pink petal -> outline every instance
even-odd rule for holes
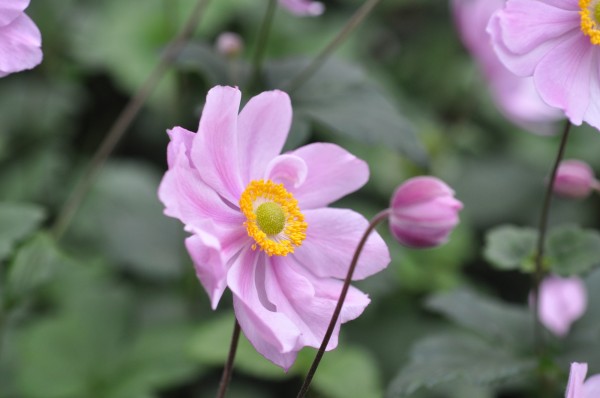
[[[7,25],[13,21],[22,14],[24,10],[28,7],[30,0],[0,0],[0,27]]]
[[[600,375],[594,375],[584,382],[583,387],[583,394],[582,398],[596,398],[600,397]]]
[[[569,278],[563,278],[551,276],[544,279],[540,286],[539,313],[540,319],[544,325],[555,334],[559,336],[565,336],[568,332],[573,322],[581,317],[585,311],[587,306],[587,295],[585,287],[581,279],[575,277]]]
[[[367,182],[369,175],[368,165],[363,160],[359,159],[342,148],[334,144],[322,143],[314,143],[302,147],[290,153],[303,159],[308,167],[308,174],[303,184],[291,191],[299,202],[301,209],[307,209],[323,207],[362,187]]]
[[[583,384],[587,371],[587,363],[571,363],[569,378],[566,390],[565,398],[583,398],[582,391],[583,393]]]
[[[324,6],[322,3],[310,0],[279,0],[280,4],[288,10],[296,15],[301,16],[316,16],[321,15],[324,11]]]
[[[564,40],[547,54],[538,64],[534,77],[535,83],[543,99],[550,105],[564,110],[571,122],[577,125],[581,124],[590,100],[590,82],[592,78],[591,74],[594,70],[593,59],[593,47],[586,36],[580,34],[571,36]]]
[[[210,298],[212,309],[216,309],[219,301],[226,287],[226,272],[227,270],[225,261],[222,255],[220,243],[216,237],[202,231],[197,231],[195,235],[187,238],[185,242],[186,247],[193,261],[197,276]]]
[[[238,126],[239,132],[238,138],[239,142],[238,151],[240,171],[243,177],[242,182],[247,185],[251,180],[262,178],[269,161],[280,154],[290,129],[292,118],[292,109],[289,96],[280,90],[264,92],[252,98],[244,107],[239,116]]]
[[[185,149],[185,156],[189,159],[191,159],[190,155],[191,151],[192,143],[195,136],[195,133],[192,132],[180,127],[175,127],[167,132],[170,138],[170,142],[167,147],[167,163],[170,168],[174,166],[175,160],[180,147],[183,145]],[[192,163],[189,165],[193,167]]]
[[[201,178],[224,198],[237,205],[241,194],[244,188],[239,173],[239,157],[237,141],[237,123],[241,94],[238,89],[230,87],[216,86],[209,91],[200,121],[198,133],[194,139],[191,152],[192,161],[196,168],[201,174]]]
[[[301,330],[301,338],[298,349],[302,346],[320,347],[337,303],[342,287],[342,282],[335,280],[330,283],[326,280],[316,277],[305,270],[290,257],[270,257],[265,282],[269,299],[276,307],[278,312],[284,313]],[[351,287],[341,314],[326,350],[331,350],[337,346],[338,335],[341,322],[353,319],[361,313],[369,302],[368,297],[356,289]]]
[[[217,224],[225,224],[231,228],[236,227],[242,229],[245,218],[240,211],[228,206],[218,194],[201,179],[198,172],[191,164],[190,160],[186,154],[187,150],[184,140],[180,140],[181,136],[177,140],[173,141],[169,150],[172,166],[165,174],[159,187],[158,196],[165,206],[165,214],[179,219],[186,225],[187,229],[193,231],[195,227],[201,229],[207,219],[213,220]],[[179,145],[179,149],[174,146],[177,141]]]
[[[293,363],[297,354],[298,344],[301,337],[299,329],[286,315],[278,311],[274,304],[268,301],[265,283],[267,262],[264,253],[248,249],[242,251],[228,272],[227,279],[228,285],[234,294],[234,310],[239,323],[245,335],[259,353],[269,360],[287,370]]]
[[[600,130],[600,52],[594,48],[593,55],[591,75],[591,79],[589,83],[590,95],[590,102],[584,116],[584,121],[596,128]]]
[[[295,249],[294,258],[302,264],[307,270],[320,277],[332,277],[341,279],[345,278],[354,252],[368,225],[368,221],[361,215],[351,210],[343,209],[323,208],[304,211],[305,219],[308,225],[306,238],[300,247]],[[353,279],[358,280],[378,272],[387,266],[390,261],[389,251],[384,241],[377,232],[373,232],[367,241],[358,262]]]
[[[284,154],[274,158],[267,166],[264,178],[272,181],[276,183],[282,183],[287,190],[290,191],[303,184],[306,179],[308,171],[308,167],[305,161],[301,158],[297,156]]]
[[[41,42],[41,35],[39,30],[33,21],[26,14],[22,14],[5,26],[0,27],[0,77],[4,76],[11,73],[33,68],[40,63],[42,59]]]

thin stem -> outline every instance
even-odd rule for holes
[[[338,301],[321,345],[309,370],[302,386],[296,398],[303,398],[308,391],[312,380],[314,376],[335,328],[352,279],[353,274],[357,264],[360,255],[369,236],[378,224],[387,219],[389,215],[389,209],[386,209],[375,216],[371,221],[368,227],[362,237],[355,251],[344,282]]]
[[[230,381],[237,348],[238,343],[240,335],[240,326],[236,318],[234,321],[234,327],[228,356],[227,361],[224,367],[217,395],[217,398],[224,398]]]
[[[334,39],[314,58],[310,64],[297,75],[287,82],[283,84],[282,89],[288,92],[291,92],[297,89],[306,82],[347,39],[350,35],[363,21],[381,0],[367,0],[354,14]]]
[[[544,351],[544,346],[541,323],[538,315],[539,311],[539,287],[544,274],[544,267],[543,263],[545,244],[545,240],[550,208],[556,176],[559,165],[563,158],[571,127],[571,123],[567,119],[563,132],[556,159],[552,169],[549,182],[546,190],[538,228],[538,238],[535,256],[535,266],[533,290],[534,336],[536,343],[538,354],[542,355]]]
[[[262,74],[262,66],[267,43],[275,13],[277,6],[277,0],[269,0],[266,12],[260,29],[257,46],[252,61],[252,68],[249,85],[251,90],[255,89],[258,85]]]
[[[159,62],[152,71],[141,87],[126,105],[106,135],[65,204],[61,209],[53,226],[52,231],[56,239],[60,239],[64,234],[87,193],[96,180],[100,170],[135,118],[148,98],[151,94],[193,33],[203,14],[206,6],[210,0],[198,0],[195,7],[189,17],[180,33],[171,41],[165,50]]]

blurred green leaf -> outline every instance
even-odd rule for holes
[[[40,233],[20,249],[17,253],[9,269],[7,277],[7,285],[8,297],[13,300],[23,298],[31,294],[37,289],[51,280],[59,268],[64,262],[54,242],[50,236],[44,233]]]
[[[507,270],[518,269],[531,271],[530,263],[535,249],[537,234],[535,229],[505,225],[494,228],[487,232],[483,256],[496,268],[503,270]]]
[[[351,137],[362,142],[386,145],[400,151],[414,162],[422,165],[426,163],[426,154],[418,140],[413,125],[381,90],[365,73],[356,66],[339,60],[330,60],[298,89],[290,93],[295,114],[306,118],[314,123],[324,126],[334,133]],[[285,85],[308,65],[309,61],[302,59],[293,59],[274,63],[268,63],[265,68],[270,87],[286,89]]]
[[[431,310],[441,313],[449,319],[459,325],[477,333],[497,346],[507,345],[513,347],[523,347],[530,348],[533,342],[531,334],[532,316],[526,308],[501,302],[495,299],[470,290],[456,290],[452,292],[433,295],[427,301],[426,306]]]
[[[5,259],[10,253],[16,243],[31,234],[37,228],[44,218],[45,214],[44,209],[36,205],[21,203],[14,203],[0,202],[0,261]]]
[[[552,271],[561,275],[570,275],[583,273],[600,263],[600,233],[594,230],[585,230],[577,226],[561,226],[553,229],[548,233],[547,248],[547,255]]]
[[[163,205],[158,201],[157,192],[160,176],[156,170],[142,163],[134,162],[112,162],[105,166],[95,186],[79,212],[68,235],[70,241],[78,250],[83,245],[99,250],[121,266],[144,276],[158,278],[173,278],[181,275],[184,262],[188,261],[183,249],[184,234],[183,227],[178,221],[163,215]]]
[[[401,370],[391,384],[385,397],[394,398],[406,397],[421,387],[431,388],[441,383],[458,380],[478,385],[503,382],[511,378],[521,377],[535,369],[536,363],[535,359],[519,358],[502,347],[488,343],[473,336],[444,334],[425,338],[416,344],[412,352],[410,362]]]

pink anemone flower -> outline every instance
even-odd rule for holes
[[[285,8],[292,13],[298,16],[316,16],[321,15],[324,11],[325,7],[322,3],[310,0],[279,0],[280,5]]]
[[[600,397],[600,374],[597,374],[591,377],[586,381],[584,381],[586,376],[588,367],[586,363],[577,363],[575,362],[571,364],[568,383],[565,394],[565,398],[596,398]]]
[[[541,282],[539,289],[539,304],[538,315],[542,324],[557,336],[562,337],[567,335],[573,323],[580,318],[585,313],[587,306],[587,291],[584,283],[580,278],[576,277],[563,278],[558,276],[550,275]]]
[[[259,353],[286,370],[292,365],[299,350],[304,346],[319,347],[333,313],[353,252],[368,224],[367,220],[353,210],[330,208],[326,205],[363,186],[368,178],[368,165],[335,144],[314,143],[280,155],[291,125],[292,111],[289,95],[280,91],[264,92],[250,99],[238,116],[241,94],[237,88],[217,86],[209,91],[197,134],[177,126],[168,132],[171,139],[167,151],[168,169],[159,188],[159,196],[165,207],[165,213],[182,221],[191,236],[186,239],[186,246],[193,260],[197,275],[209,296],[214,310],[227,286],[232,291],[235,314],[244,333]],[[369,238],[356,270],[355,279],[362,279],[385,268],[390,260],[388,249],[381,237],[375,233]],[[352,287],[342,309],[341,317],[327,349],[336,348],[340,324],[358,317],[369,302],[368,296]]]
[[[600,0],[508,0],[505,7],[494,14],[488,26],[496,52],[504,64],[514,73],[520,76],[533,76],[535,86],[543,100],[551,106],[561,109],[573,124],[579,125],[584,121],[596,128],[600,128],[600,70],[598,66],[600,59]]]
[[[549,106],[541,99],[534,86],[533,78],[516,76],[504,66],[494,51],[490,36],[486,31],[487,24],[491,16],[505,5],[506,0],[452,0],[452,5],[455,22],[462,41],[477,63],[489,85],[492,97],[500,110],[506,117],[514,123],[534,133],[547,133],[553,131],[551,123],[561,118],[562,114],[559,110]]]
[[[41,42],[41,35],[39,30],[33,21],[23,12],[29,4],[29,0],[0,0],[0,78],[9,74],[33,68],[40,63],[42,59]]]

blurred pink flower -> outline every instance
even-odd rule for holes
[[[543,325],[556,335],[562,337],[567,335],[573,322],[580,318],[585,312],[587,305],[587,293],[584,283],[578,277],[563,278],[556,276],[549,276],[544,279],[540,285],[539,296],[539,318]]]
[[[490,87],[492,96],[498,107],[509,120],[526,129],[536,133],[548,133],[553,131],[551,123],[559,119],[563,116],[560,111],[547,105],[540,97],[535,88],[532,78],[518,77],[504,66],[495,53],[491,43],[491,37],[486,31],[487,24],[493,13],[504,6],[507,0],[452,0],[454,17],[458,31],[464,44],[477,62]]]
[[[565,394],[565,398],[596,398],[600,397],[600,374],[594,375],[584,382],[588,367],[586,363],[577,363],[575,362],[571,364],[569,378]]]
[[[238,116],[241,94],[237,88],[217,86],[208,92],[197,135],[178,126],[169,131],[171,141],[167,149],[168,169],[159,187],[159,196],[166,208],[164,213],[182,221],[192,236],[185,241],[199,277],[215,309],[226,287],[232,291],[236,316],[247,338],[262,355],[286,370],[291,366],[299,350],[305,346],[319,347],[333,313],[353,252],[368,224],[367,220],[353,210],[328,208],[327,205],[364,185],[369,173],[367,164],[335,144],[314,143],[285,154],[280,154],[291,124],[292,110],[289,95],[280,91],[264,92],[250,99]],[[362,279],[383,269],[390,261],[388,248],[376,232],[369,239],[355,273],[356,279]],[[342,310],[341,317],[327,349],[336,348],[340,324],[358,317],[370,301],[359,289],[351,288]]]
[[[390,227],[393,236],[401,243],[410,247],[423,248],[437,246],[446,242],[450,233],[459,222],[458,212],[463,208],[462,203],[454,198],[454,191],[442,181],[433,177],[423,176],[410,179],[403,183],[394,193],[391,200]]]
[[[218,53],[227,57],[235,57],[239,55],[242,51],[244,46],[242,38],[238,34],[231,32],[223,32],[217,37],[216,44],[216,48]]]
[[[29,4],[29,0],[0,0],[0,78],[9,74],[33,68],[40,63],[42,59],[41,42],[41,35],[39,30],[33,21],[23,12]]]
[[[280,5],[285,8],[292,13],[299,16],[316,16],[321,15],[324,11],[324,6],[322,3],[310,0],[279,0]]]
[[[544,101],[552,106],[563,110],[573,124],[579,125],[584,121],[595,127],[600,129],[600,71],[597,66],[600,55],[600,7],[597,0],[508,0],[504,9],[495,13],[491,19],[488,27],[495,50],[502,61],[511,71],[520,76],[533,76],[535,87]]]
[[[591,193],[593,189],[598,189],[600,184],[595,178],[592,168],[585,162],[577,160],[565,160],[560,163],[555,180],[554,189],[555,193],[566,197],[578,199],[587,197]]]

